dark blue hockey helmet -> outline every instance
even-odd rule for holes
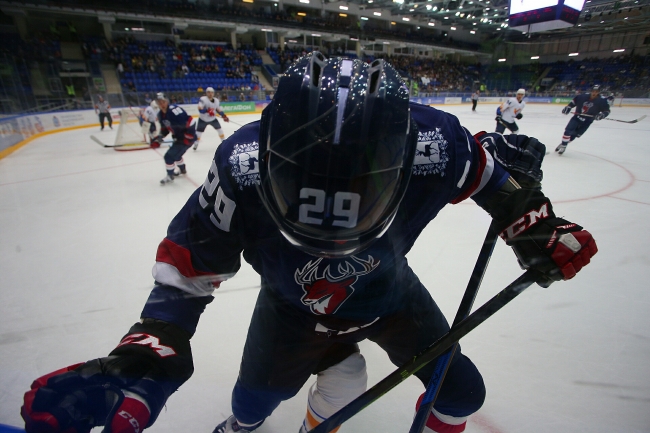
[[[309,254],[322,257],[344,257],[363,250],[386,231],[394,218],[409,181],[417,139],[417,131],[410,115],[408,90],[397,72],[387,63],[381,60],[368,64],[357,59],[335,58],[328,59],[321,53],[315,52],[300,59],[289,68],[281,79],[273,101],[263,112],[260,127],[260,197],[282,233],[293,245]]]

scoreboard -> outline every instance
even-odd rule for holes
[[[577,22],[580,14],[584,6],[584,0],[510,0],[508,27],[518,30],[529,33],[574,26]]]

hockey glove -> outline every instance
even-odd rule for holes
[[[191,376],[193,369],[188,333],[173,325],[146,318],[143,324],[137,323],[108,356],[61,369],[37,379],[25,395],[21,414],[25,422],[26,433],[88,433],[93,427],[105,425],[104,433],[138,433],[154,423],[168,397]]]
[[[541,189],[541,182],[543,178],[543,172],[541,168],[544,158],[546,150],[545,145],[534,138],[516,134],[504,135],[493,133],[480,132],[474,136],[484,148],[492,155],[495,160],[499,162],[522,187],[527,188]]]
[[[566,106],[562,109],[562,113],[565,115],[568,115],[571,111],[572,107],[568,106]]]
[[[600,112],[595,116],[595,120],[598,121],[599,121],[607,117],[608,113],[604,112]]]
[[[495,118],[495,121],[499,123],[502,123],[502,117],[499,113]]]
[[[493,215],[495,227],[508,245],[512,247],[523,269],[533,268],[541,272],[544,278],[536,282],[543,287],[547,287],[554,281],[567,280],[573,278],[590,260],[599,251],[591,234],[576,224],[555,216],[550,201],[540,191],[528,189],[518,189],[510,194],[493,208],[487,210]]]
[[[222,117],[225,122],[229,122],[229,120],[228,116],[224,113]]]
[[[163,142],[164,139],[162,135],[158,135],[152,139],[150,145],[151,148],[159,148]]]
[[[523,118],[523,114],[521,113],[517,113],[516,117],[515,115],[516,119],[521,119]]]

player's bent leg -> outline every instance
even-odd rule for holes
[[[303,313],[285,299],[275,293],[263,279],[262,285],[249,327],[238,376],[232,395],[232,412],[239,422],[248,426],[258,425],[272,413],[282,401],[288,400],[296,395],[314,372],[318,371],[319,362],[332,344],[331,340],[315,334],[315,322],[312,317]],[[323,367],[330,367],[329,363]]]
[[[309,390],[306,416],[300,429],[300,433],[305,433],[311,430],[367,390],[367,380],[366,363],[364,357],[358,352],[350,355],[341,362],[318,373],[316,381]],[[338,427],[331,432],[338,431]]]
[[[193,145],[193,150],[197,150],[199,143],[200,139],[208,124],[208,123],[199,118],[197,124],[196,131],[197,139]]]
[[[381,327],[370,339],[377,342],[388,354],[392,363],[398,366],[404,363],[433,343],[449,330],[449,324],[427,290],[420,282],[411,270],[409,274],[404,274],[400,276],[402,298],[400,303],[403,307],[393,315],[384,319],[378,323]],[[428,432],[447,433],[456,433],[464,430],[466,418],[480,408],[485,398],[485,386],[482,378],[475,365],[463,354],[459,345],[456,351],[440,389],[434,408],[436,412],[432,412],[427,423],[436,427]],[[428,384],[437,364],[433,361],[415,373],[425,387]]]
[[[435,403],[427,420],[424,432],[429,433],[459,433],[465,430],[467,420],[470,415],[478,411],[484,402],[486,394],[485,386],[481,374],[471,360],[457,351],[446,375]],[[416,405],[416,410],[418,409],[423,395],[421,395]]]
[[[500,122],[497,122],[495,132],[503,134],[501,133],[505,132],[505,128],[506,129],[505,125]]]
[[[183,163],[182,157],[186,150],[187,150],[187,146],[174,142],[164,155],[165,167],[167,172],[167,176],[160,181],[161,185],[173,182],[175,174],[175,169],[177,162]]]

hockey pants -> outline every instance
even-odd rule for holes
[[[569,141],[573,141],[574,139],[582,136],[593,122],[590,120],[580,120],[577,116],[573,116],[568,123],[566,127],[564,132],[563,141],[566,141],[567,137],[569,137]]]

